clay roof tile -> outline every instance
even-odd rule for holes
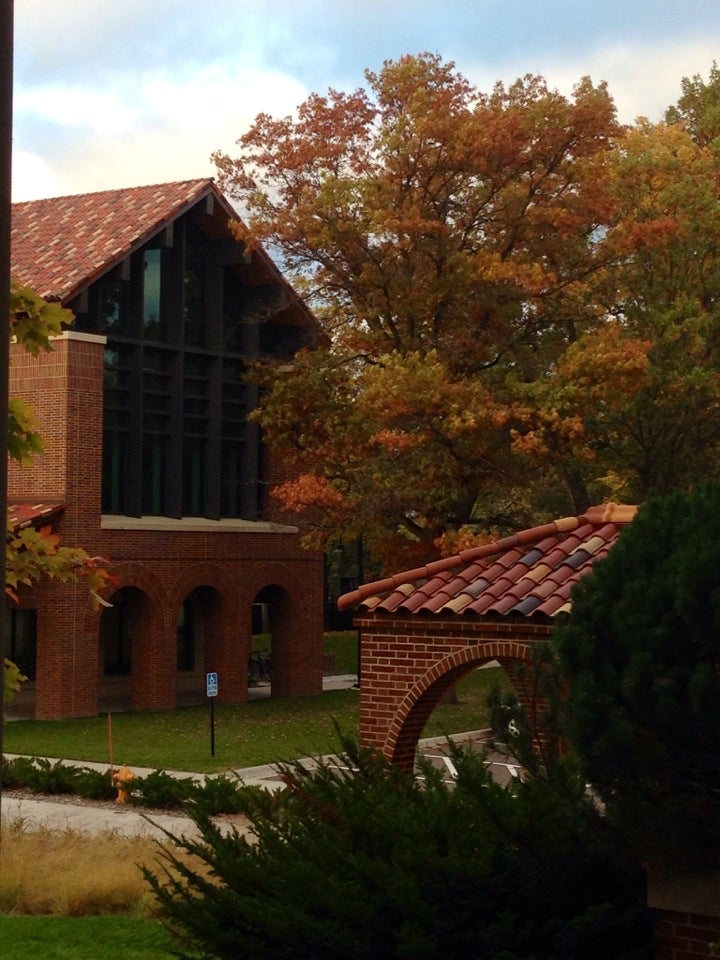
[[[338,605],[342,610],[358,603],[365,611],[382,610],[389,612],[405,611],[409,615],[449,612],[466,616],[510,615],[551,617],[568,609],[572,586],[590,571],[595,560],[605,555],[617,539],[624,525],[632,520],[637,510],[635,506],[608,504],[590,508],[583,516],[563,518],[460,553],[361,587],[341,597]]]

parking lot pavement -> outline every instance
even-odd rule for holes
[[[487,749],[488,754],[485,762],[489,768],[493,779],[502,785],[508,784],[511,780],[522,776],[522,768],[508,755],[496,749],[488,750],[492,731],[488,729],[483,729],[464,734],[457,738],[453,738],[456,742],[479,752]],[[456,772],[455,767],[447,747],[447,742],[445,738],[436,738],[429,740],[421,741],[419,747],[425,758],[429,760],[433,767],[441,769],[446,775],[446,779],[449,783],[456,778]]]

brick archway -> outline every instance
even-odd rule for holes
[[[178,669],[178,700],[183,703],[203,702],[205,695],[205,673],[215,671],[220,678],[218,700],[223,703],[236,704],[247,700],[247,658],[249,643],[241,610],[240,590],[236,581],[217,564],[205,562],[196,564],[181,574],[173,585],[169,595],[170,615],[176,619],[185,601],[194,594],[198,594],[196,613],[200,625],[198,647],[194,652],[192,670],[183,672]]]
[[[126,677],[104,677],[100,651],[103,611],[95,620],[95,641],[98,675],[96,687],[100,701],[117,702],[134,710],[154,710],[171,709],[175,706],[174,673],[174,634],[169,612],[167,591],[161,581],[145,564],[134,561],[126,561],[113,566],[113,572],[118,581],[115,589],[108,599],[111,604],[118,594],[130,592],[130,608],[133,622],[132,635],[131,673]]]
[[[562,518],[364,585],[338,599],[339,609],[357,608],[355,624],[361,631],[361,703],[360,736],[402,766],[408,766],[423,724],[442,695],[473,660],[497,659],[508,673],[523,704],[531,704],[535,693],[532,671],[518,669],[532,661],[530,651],[535,643],[549,640],[555,616],[570,612],[572,587],[592,570],[594,562],[606,555],[637,511],[636,506],[611,503],[591,507],[581,516]]]
[[[518,668],[531,666],[533,645],[547,640],[551,631],[551,624],[487,622],[460,618],[394,617],[379,613],[355,620],[361,632],[360,738],[379,749],[388,759],[411,772],[417,743],[427,720],[443,697],[457,681],[476,667],[497,659],[517,688],[522,701],[526,692],[517,685]]]
[[[399,705],[389,729],[387,739],[382,748],[384,755],[394,763],[409,772],[413,769],[417,744],[423,729],[434,710],[453,686],[466,675],[483,664],[497,660],[510,676],[512,667],[516,665],[530,666],[532,656],[530,644],[497,640],[478,643],[458,650],[441,659],[414,683]]]

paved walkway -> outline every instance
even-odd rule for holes
[[[164,829],[176,835],[194,834],[194,824],[184,815],[172,813],[154,813],[149,817],[131,805],[107,803],[96,805],[86,802],[79,802],[66,794],[55,798],[4,795],[0,800],[0,811],[3,825],[20,821],[28,828],[47,828],[55,830],[77,830],[93,833],[112,831],[125,836],[153,836],[162,837]],[[233,771],[245,784],[261,786],[268,789],[279,789],[282,784],[274,765],[262,765]],[[324,677],[323,686],[325,690],[352,688],[357,682],[357,675]],[[103,771],[108,771],[108,764],[78,761],[76,765]],[[179,771],[164,771],[177,777],[203,779],[201,774]],[[270,688],[259,687],[251,688],[250,698],[267,696]],[[153,768],[129,767],[135,775],[143,777],[153,772]],[[219,818],[219,822],[233,823],[228,819]],[[15,755],[7,753],[6,758],[11,759]],[[58,758],[47,758],[52,764]],[[62,760],[70,765],[74,761]]]
[[[0,811],[3,825],[21,821],[28,828],[48,828],[54,830],[75,830],[92,833],[114,832],[126,836],[146,836],[163,837],[165,830],[175,835],[195,835],[194,825],[187,817],[176,813],[154,813],[148,816],[131,805],[112,803],[94,805],[86,801],[80,802],[66,795],[55,798],[37,798],[24,795],[20,797],[6,795],[1,798]],[[279,789],[282,784],[275,765],[270,764],[232,770],[245,784],[261,786],[266,789]],[[419,745],[434,765],[447,769],[448,777],[454,776],[452,766],[443,749],[446,742],[444,736],[422,740]],[[503,783],[518,773],[515,767],[498,758],[492,760],[493,775]],[[324,689],[348,689],[357,683],[356,675],[325,677]],[[490,731],[486,730],[470,732],[458,738],[468,743],[482,744]],[[177,777],[203,779],[203,774],[178,771],[164,771]],[[109,764],[77,761],[80,766],[106,771]],[[131,767],[133,774],[143,777],[153,772],[153,768]],[[220,817],[217,822],[237,825],[237,821]],[[256,688],[255,697],[264,693]],[[315,761],[308,759],[305,763],[310,765]],[[9,759],[15,755],[5,754]],[[48,758],[52,763],[57,758]]]

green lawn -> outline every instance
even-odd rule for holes
[[[334,673],[338,675],[356,674],[358,661],[358,631],[354,630],[326,632],[324,636],[324,653],[334,656],[335,666]],[[254,634],[252,645],[253,650],[268,651],[271,646],[271,636],[267,634]]]
[[[210,757],[210,716],[208,707],[185,708],[167,712],[114,714],[112,718],[113,757],[115,763],[171,770],[213,772],[334,752],[338,748],[334,724],[350,734],[357,731],[360,693],[355,689],[325,692],[321,696],[287,700],[260,698],[236,707],[218,705],[215,709],[215,758]],[[6,752],[87,761],[109,762],[110,752],[107,716],[61,721],[16,721],[5,724],[4,747]],[[500,669],[476,670],[458,685],[458,703],[441,704],[436,710],[422,735],[429,736],[461,732],[486,726],[487,720],[486,697],[490,687],[506,677]]]
[[[175,956],[172,939],[158,921],[120,916],[97,916],[76,918],[35,916],[0,916],[0,957],[17,960],[96,960],[101,957],[107,960],[168,960]]]

